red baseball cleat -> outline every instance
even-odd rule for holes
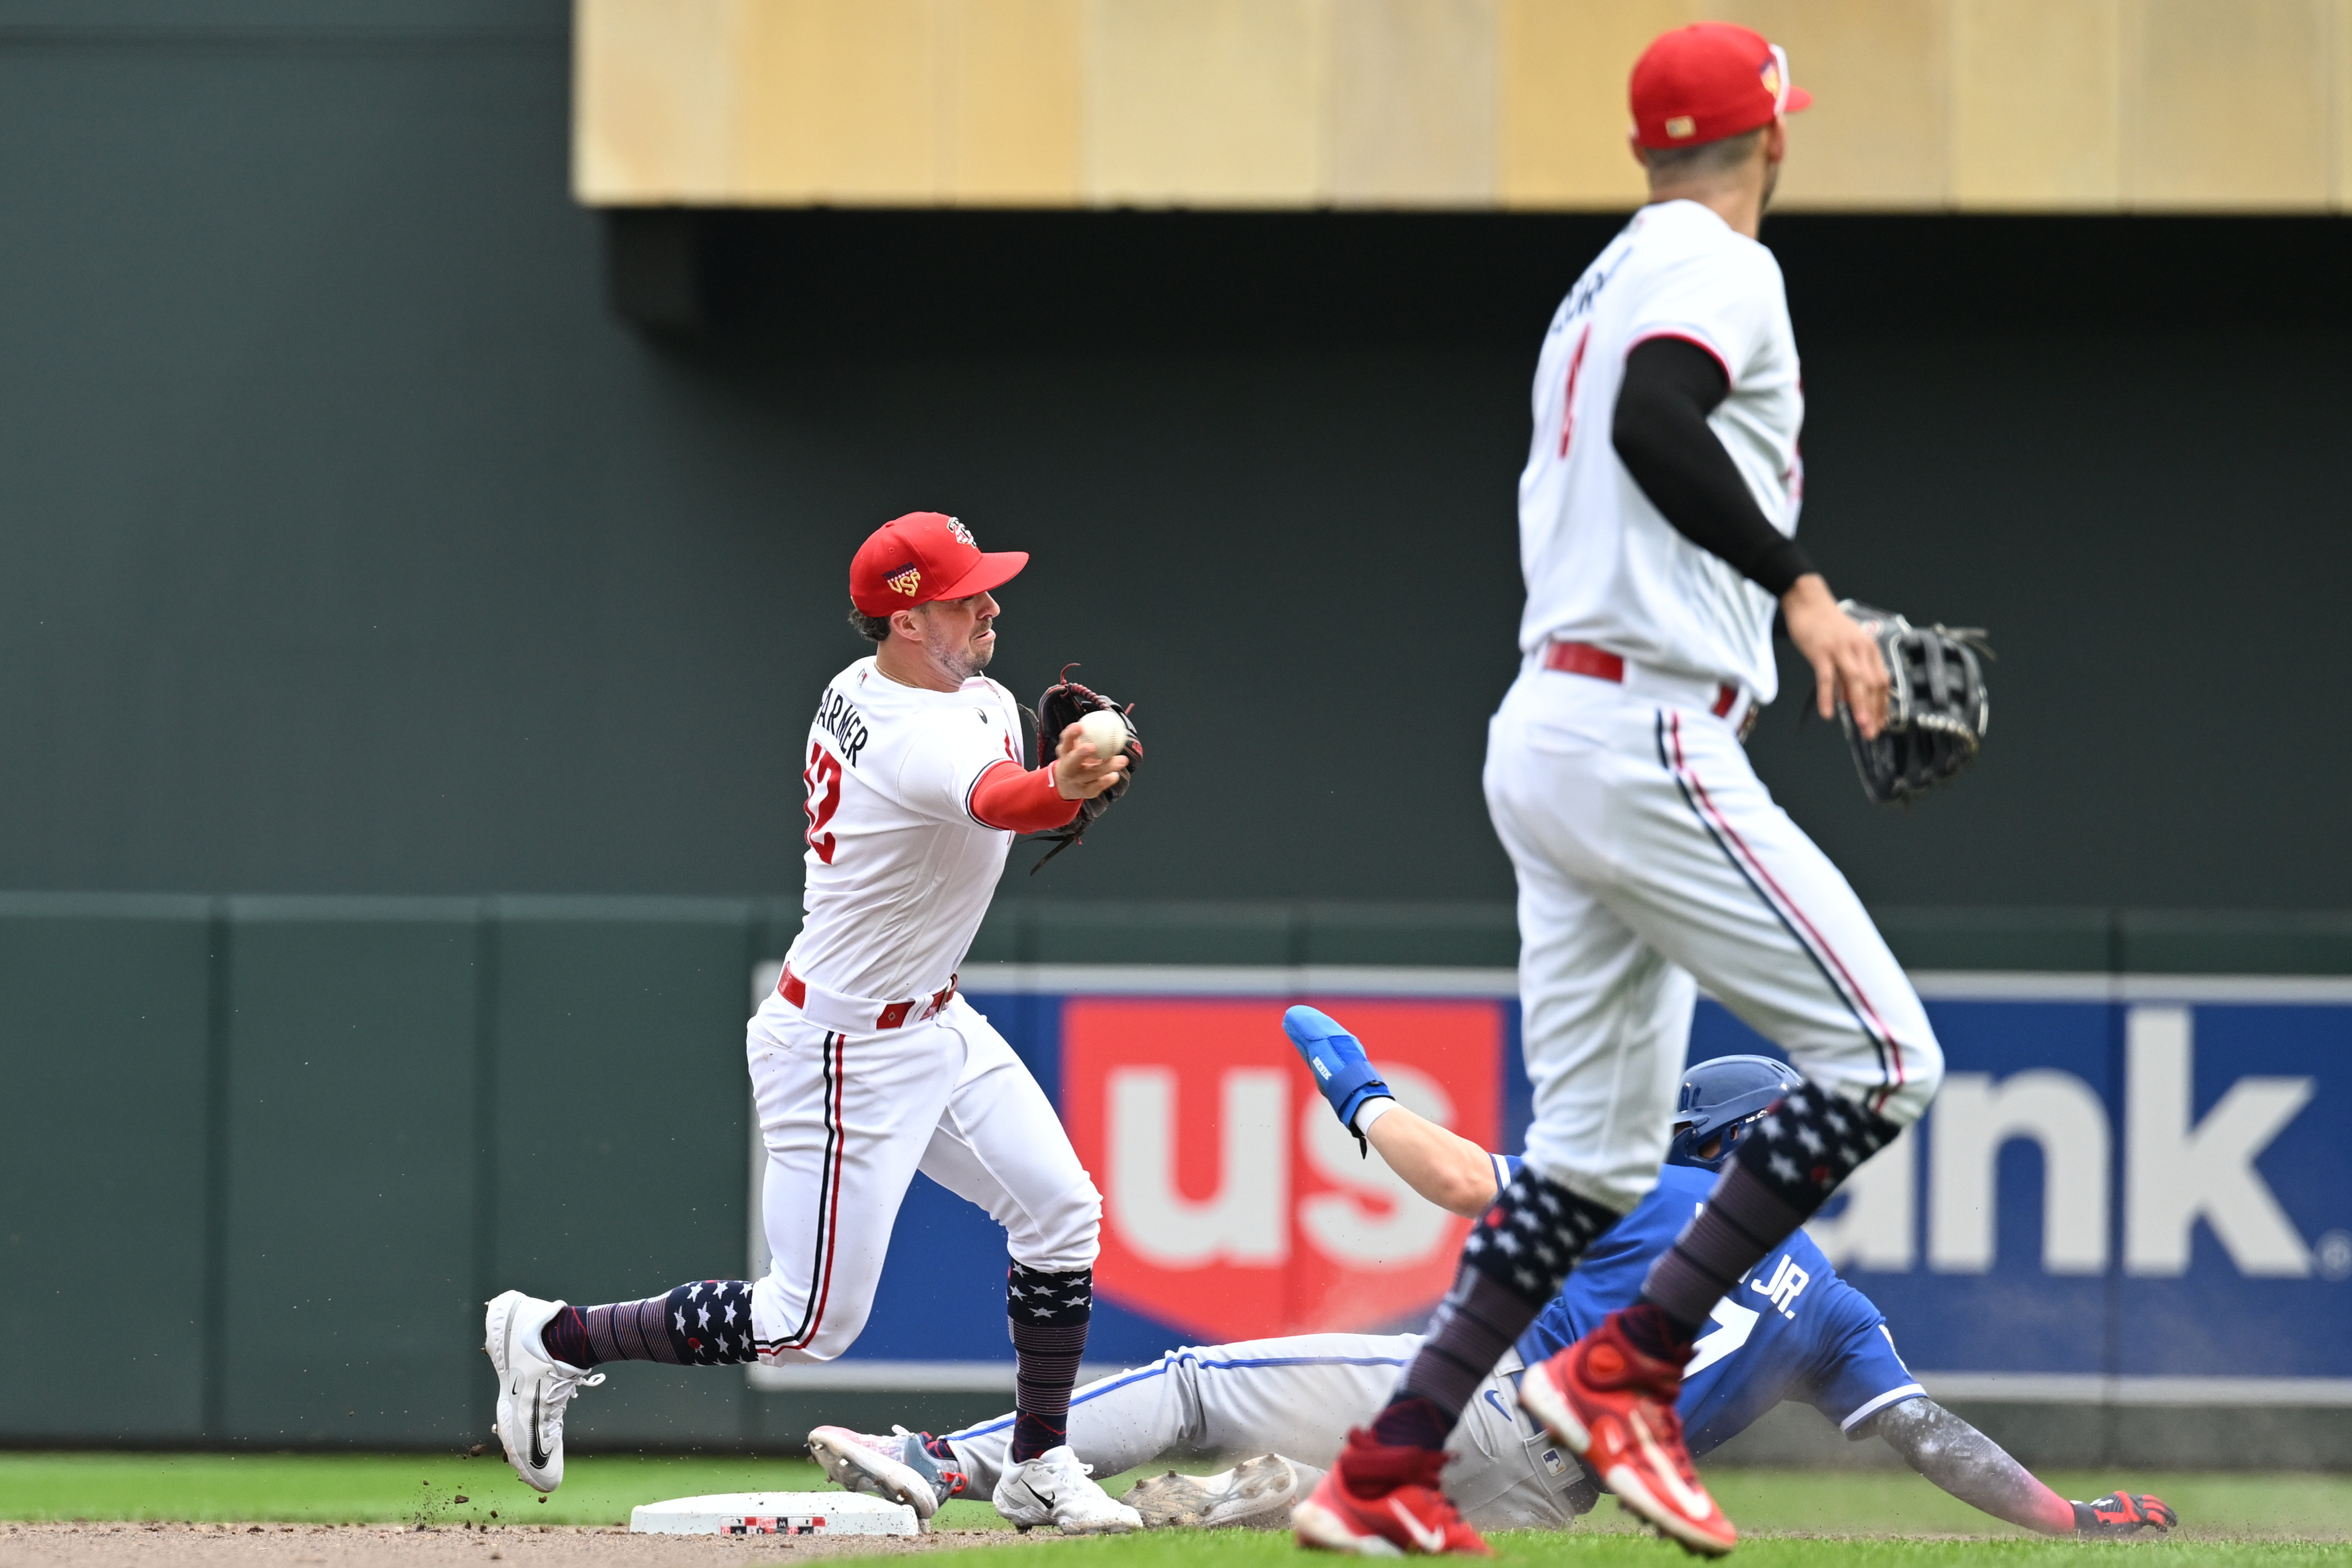
[[[1612,1312],[1597,1330],[1524,1375],[1518,1400],[1556,1438],[1578,1453],[1624,1505],[1693,1552],[1716,1557],[1728,1552],[1738,1544],[1737,1532],[1700,1481],[1686,1449],[1675,1405],[1681,1384],[1680,1366],[1646,1354],[1631,1343]]]
[[[1371,1556],[1462,1554],[1492,1557],[1492,1551],[1475,1530],[1465,1523],[1440,1490],[1440,1474],[1447,1456],[1441,1450],[1379,1445],[1368,1430],[1357,1429],[1309,1498],[1293,1511],[1294,1537],[1301,1546]]]

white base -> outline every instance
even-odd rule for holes
[[[816,1492],[754,1492],[689,1497],[639,1506],[632,1511],[630,1528],[635,1533],[827,1535],[916,1535],[919,1529],[914,1511],[906,1505],[866,1495],[838,1491]]]

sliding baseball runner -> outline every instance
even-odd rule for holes
[[[1992,1515],[2042,1534],[2092,1537],[2169,1530],[2177,1519],[2159,1498],[2119,1490],[2088,1503],[2062,1499],[1982,1433],[1930,1398],[1902,1361],[1883,1315],[1800,1230],[1714,1306],[1677,1401],[1695,1454],[1719,1447],[1783,1400],[1811,1404],[1854,1439],[1879,1438],[1935,1485]],[[1150,1364],[1080,1387],[1071,1407],[1070,1446],[1105,1474],[1152,1464],[1177,1449],[1255,1456],[1220,1474],[1149,1476],[1124,1496],[1150,1526],[1282,1528],[1355,1427],[1375,1417],[1421,1336],[1333,1333],[1179,1348]],[[1762,1056],[1729,1056],[1696,1064],[1684,1075],[1666,1166],[1649,1197],[1601,1239],[1465,1408],[1447,1444],[1444,1488],[1473,1529],[1561,1529],[1595,1504],[1600,1490],[1584,1468],[1525,1414],[1517,1396],[1522,1375],[1635,1298],[1648,1265],[1669,1245],[1771,1103],[1801,1081],[1787,1065]],[[1326,1014],[1300,1006],[1284,1022],[1336,1113],[1422,1197],[1467,1217],[1483,1213],[1521,1163],[1489,1153],[1400,1105],[1352,1036]],[[950,1497],[990,1490],[1004,1469],[1014,1415],[940,1436],[817,1427],[810,1447],[838,1483],[906,1501],[926,1518]]]
[[[1018,1356],[1017,1412],[993,1502],[1019,1527],[1051,1524],[1068,1533],[1135,1529],[1137,1514],[1106,1496],[1065,1442],[1068,1399],[1087,1333],[1101,1200],[1050,1103],[1003,1037],[958,993],[955,972],[981,923],[1015,834],[1064,829],[1125,777],[1129,754],[1099,756],[1074,722],[1041,767],[1024,768],[1022,713],[1005,688],[982,674],[996,646],[997,590],[1026,565],[1025,552],[983,553],[961,522],[939,513],[911,513],[881,527],[858,549],[849,570],[854,625],[876,645],[822,688],[803,750],[804,923],[776,986],[748,1026],[747,1057],[767,1162],[762,1206],[772,1267],[758,1281],[694,1281],[649,1298],[583,1309],[510,1290],[488,1304],[486,1345],[499,1374],[498,1432],[519,1477],[543,1492],[562,1482],[563,1411],[606,1361],[645,1360],[695,1366],[829,1361],[848,1348],[865,1324],[903,1195],[918,1169],[989,1212],[1007,1231],[1009,1330]]]

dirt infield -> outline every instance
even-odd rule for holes
[[[431,1529],[382,1525],[329,1526],[265,1524],[99,1523],[0,1525],[0,1565],[9,1568],[477,1568],[492,1562],[525,1568],[698,1568],[703,1564],[768,1563],[852,1555],[896,1555],[1004,1543],[1012,1538],[1003,1531],[941,1531],[919,1536],[738,1537],[633,1535],[619,1528],[517,1527],[479,1531],[453,1526]]]

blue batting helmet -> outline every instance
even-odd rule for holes
[[[1675,1132],[1665,1163],[1718,1170],[1727,1162],[1745,1125],[1782,1096],[1803,1082],[1801,1075],[1781,1061],[1759,1055],[1729,1055],[1703,1061],[1689,1068],[1684,1077],[1674,1118]],[[1699,1151],[1719,1137],[1720,1141],[1711,1155],[1702,1157]]]

